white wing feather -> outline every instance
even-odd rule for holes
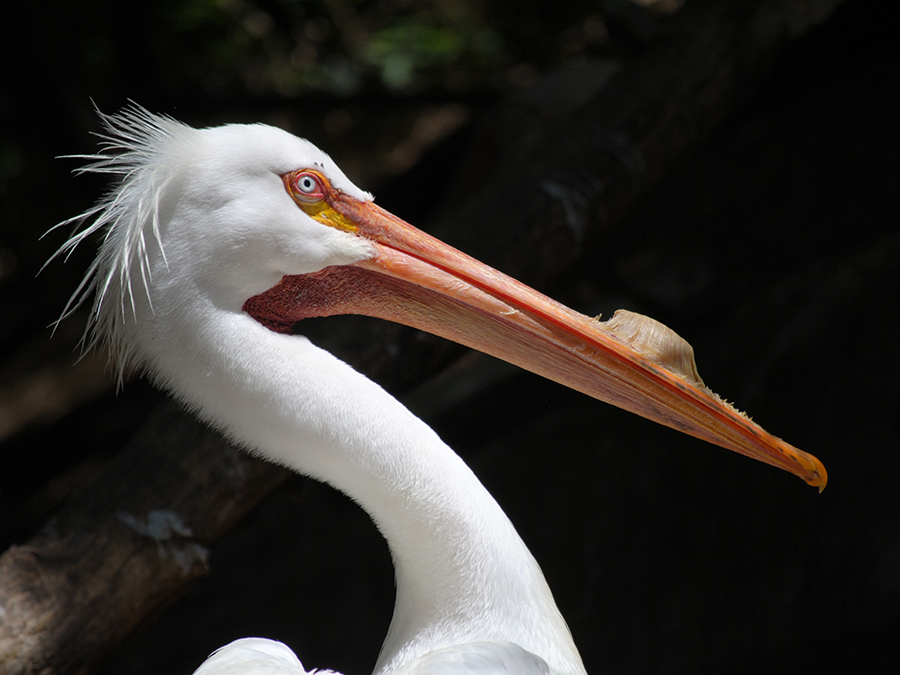
[[[503,642],[481,641],[451,647],[431,652],[399,669],[396,675],[549,675],[551,671],[546,661],[513,643]]]
[[[550,668],[544,660],[512,643],[481,641],[434,651],[409,663],[397,671],[395,675],[550,675]],[[281,642],[260,638],[243,638],[235,641],[217,650],[195,671],[194,675],[310,675],[317,673],[324,675],[340,675],[330,670],[306,670],[292,650]]]
[[[194,675],[309,675],[316,672],[328,675],[338,675],[329,670],[307,671],[292,650],[281,642],[260,638],[243,638],[232,642],[213,652],[195,672]]]

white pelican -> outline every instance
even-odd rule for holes
[[[99,253],[63,316],[94,292],[90,341],[105,343],[119,371],[133,363],[207,421],[252,452],[330,484],[352,497],[368,512],[388,542],[396,570],[396,605],[374,672],[448,674],[463,672],[581,675],[585,668],[541,571],[506,516],[467,466],[424,424],[378,386],[290,329],[305,317],[342,313],[369,314],[412,325],[480,349],[641,415],[795,473],[811,484],[824,487],[827,474],[819,461],[772,436],[710,392],[697,375],[690,347],[662,324],[622,311],[605,323],[582,316],[449,247],[379,208],[319,148],[282,130],[262,125],[231,125],[197,130],[136,106],[104,119],[103,149],[80,171],[113,174],[120,180],[95,208],[64,223],[82,225],[56,255],[65,255],[96,230],[106,231]],[[306,672],[294,654],[281,643],[252,637],[220,648],[196,671],[200,675]]]

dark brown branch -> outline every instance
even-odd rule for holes
[[[0,637],[3,673],[75,673],[105,649],[121,640],[147,613],[171,601],[188,582],[206,572],[207,547],[285,480],[290,472],[259,461],[228,445],[220,436],[178,409],[172,402],[162,405],[101,476],[74,498],[26,545],[14,546],[0,558],[0,606],[3,610]]]

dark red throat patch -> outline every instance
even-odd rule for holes
[[[372,316],[417,326],[416,321],[409,321],[397,307],[397,301],[409,295],[410,284],[373,271],[349,265],[326,268],[319,272],[310,274],[284,277],[278,284],[266,291],[247,300],[241,308],[265,327],[277,333],[291,334],[293,325],[303,319],[348,314]]]

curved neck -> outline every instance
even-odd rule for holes
[[[262,453],[266,458],[328,483],[352,497],[367,511],[387,539],[397,572],[397,599],[393,619],[375,672],[389,672],[412,659],[439,648],[476,640],[510,641],[544,658],[556,673],[583,673],[582,663],[539,568],[504,513],[466,465],[435,433],[380,387],[302,337],[273,334],[246,315],[212,309],[195,316],[193,326],[177,325],[178,335],[155,335],[142,346],[162,384],[199,409],[202,417],[244,445]],[[176,356],[163,347],[177,339],[183,347]],[[172,324],[157,316],[152,321],[160,331]]]

